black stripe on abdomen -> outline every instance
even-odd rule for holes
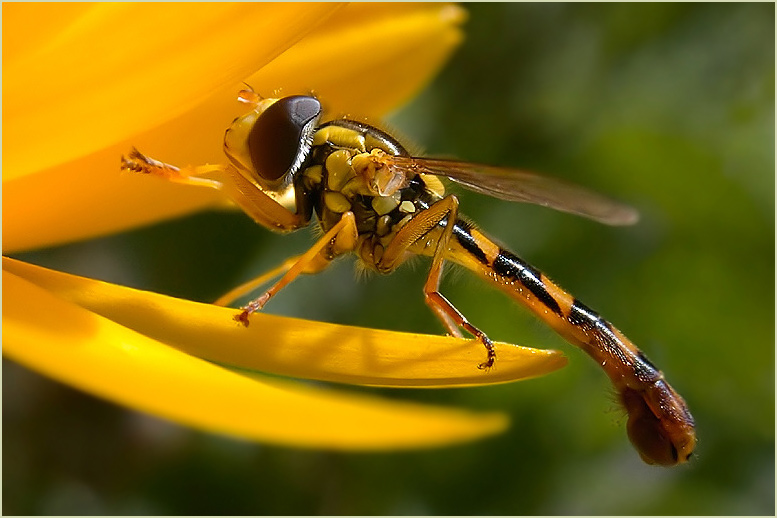
[[[562,312],[557,302],[546,289],[542,279],[542,273],[538,270],[506,250],[501,249],[493,263],[492,268],[497,274],[504,278],[520,282],[525,287],[541,302],[550,310],[561,317]]]
[[[477,243],[471,233],[472,224],[462,220],[457,220],[453,230],[453,236],[464,250],[470,254],[483,264],[488,266],[488,259],[484,251]]]
[[[634,347],[636,358],[627,357],[628,350],[622,342],[616,335],[611,324],[575,298],[573,303],[567,321],[583,330],[600,348],[610,356],[616,358],[625,365],[629,365],[636,377],[642,381],[651,382],[661,377],[660,371],[649,361],[642,351]]]
[[[610,324],[597,313],[589,308],[577,299],[575,299],[570,309],[570,313],[567,318],[568,322],[583,330],[589,336],[605,351],[611,356],[616,356],[622,361],[626,361],[625,354],[621,351],[620,342],[613,332]]]

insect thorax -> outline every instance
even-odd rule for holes
[[[442,197],[444,189],[439,179],[390,166],[390,157],[396,155],[408,155],[404,148],[392,137],[376,128],[356,121],[336,120],[324,124],[314,133],[311,151],[302,174],[298,176],[296,187],[306,193],[311,202],[323,230],[327,231],[340,220],[344,212],[351,211],[354,215],[359,236],[356,253],[366,266],[374,268],[378,265],[385,249],[399,230],[417,214]]]

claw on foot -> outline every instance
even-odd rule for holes
[[[496,354],[495,349],[491,340],[490,340],[486,335],[482,334],[476,338],[483,344],[486,349],[487,353],[487,360],[483,362],[478,365],[478,369],[487,371],[491,369],[494,365],[496,360]]]
[[[260,311],[271,296],[268,291],[258,298],[250,302],[245,306],[241,308],[242,312],[235,316],[233,319],[247,327],[249,326],[249,316],[253,313]]]
[[[153,159],[140,152],[137,148],[133,147],[127,156],[121,156],[121,169],[133,173],[152,174],[164,177],[169,177],[176,176],[180,170],[176,167]]]
[[[121,155],[121,169],[127,171],[137,173],[145,173],[149,172],[144,168],[144,160],[145,156],[140,153],[137,149],[133,147],[128,156]]]
[[[487,354],[487,358],[485,362],[478,364],[478,369],[487,371],[494,366],[496,359],[496,352],[493,343],[487,335],[465,320],[459,325],[472,335],[479,342],[485,347]]]
[[[243,325],[244,327],[248,327],[250,323],[249,318],[249,313],[247,310],[243,310],[238,314],[233,317],[233,319]]]

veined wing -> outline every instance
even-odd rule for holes
[[[609,225],[629,225],[635,223],[639,216],[635,209],[585,188],[560,179],[516,169],[496,167],[453,160],[399,156],[391,156],[391,161],[395,166],[418,173],[429,174],[446,177],[470,190],[505,200],[536,204],[588,218]]]

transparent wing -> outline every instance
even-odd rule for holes
[[[536,204],[588,218],[609,225],[627,225],[635,223],[638,219],[638,212],[633,208],[585,188],[560,179],[515,169],[496,167],[453,160],[399,156],[390,157],[393,166],[419,173],[444,176],[470,190],[505,200]]]

